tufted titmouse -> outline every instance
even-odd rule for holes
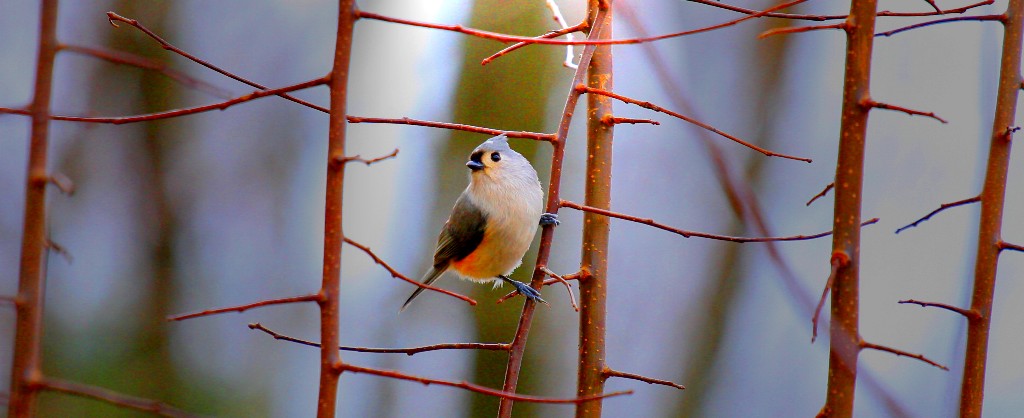
[[[489,139],[474,149],[466,165],[471,170],[470,183],[457,200],[451,214],[440,232],[432,266],[423,276],[422,282],[429,285],[449,270],[453,270],[463,278],[480,283],[494,282],[496,287],[506,282],[514,286],[519,293],[533,300],[544,302],[539,292],[526,284],[511,279],[507,276],[519,266],[535,235],[538,225],[558,225],[556,214],[542,213],[544,195],[536,172],[527,159],[509,147],[506,136],[503,134]],[[405,309],[425,288],[420,287],[406,300],[401,309]]]

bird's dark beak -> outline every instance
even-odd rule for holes
[[[484,164],[482,162],[474,161],[471,160],[466,163],[466,166],[470,169],[475,172],[476,171],[482,170],[484,168]]]

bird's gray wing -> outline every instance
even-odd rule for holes
[[[457,200],[450,216],[439,235],[437,247],[434,256],[434,268],[438,270],[445,270],[450,262],[464,258],[474,251],[483,239],[487,220],[485,214],[476,206],[469,202],[467,196],[463,195]]]

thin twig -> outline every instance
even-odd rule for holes
[[[921,223],[928,220],[933,216],[947,209],[980,201],[980,195],[965,199],[959,201],[941,204],[939,208],[929,213],[923,217],[911,223],[896,230],[895,233],[897,234],[907,229],[918,226]]]
[[[361,162],[369,166],[375,163],[385,160],[397,157],[399,150],[397,148],[389,154],[371,159],[367,159],[363,158],[359,155],[351,156],[347,157],[343,157],[336,160],[337,163],[346,164],[350,162]]]
[[[873,36],[877,37],[881,36],[888,37],[895,34],[915,29],[934,25],[944,23],[962,21],[974,21],[978,22],[989,21],[1005,21],[1005,15],[1001,14],[996,15],[964,16],[940,19],[906,26],[892,30],[878,33]]]
[[[934,0],[923,0],[926,2],[939,14],[942,14],[942,9],[937,6]]]
[[[837,253],[830,259],[831,270],[818,303],[815,308],[812,318],[812,334],[811,343],[813,344],[817,337],[817,330],[821,311],[828,295],[832,288],[839,269],[840,268],[849,262],[849,257],[842,253]]]
[[[554,0],[545,0],[546,5],[552,13],[554,21],[564,30],[570,29],[557,4]],[[579,67],[573,63],[573,54],[574,50],[572,45],[566,45],[566,56],[562,66],[575,70]],[[569,32],[564,35],[566,35],[566,39],[570,41],[574,39],[572,32]],[[581,24],[586,25],[586,19]],[[584,25],[581,30],[586,27]]]
[[[405,117],[401,118],[379,118],[352,116],[351,115],[346,117],[349,123],[369,123],[392,124],[399,124],[421,126],[464,131],[485,134],[494,136],[503,134],[511,138],[520,138],[551,142],[555,140],[555,135],[551,134],[522,131],[509,131],[470,125],[422,120],[413,119]]]
[[[606,367],[603,373],[605,377],[616,377],[640,381],[645,383],[663,385],[682,390],[686,388],[682,385],[666,380],[652,378],[636,374],[623,372],[615,370]]]
[[[568,39],[573,39],[571,33],[584,30],[588,27],[586,21],[576,25],[547,33],[536,38],[554,38],[559,36],[566,35]],[[481,61],[481,65],[486,65],[495,60],[514,51],[531,44],[524,42],[519,42],[503,49]],[[577,68],[571,62],[573,45],[566,45],[569,51],[566,62],[573,66],[570,66],[563,63],[564,66],[571,68]]]
[[[879,102],[870,99],[862,100],[862,105],[868,107],[872,107],[880,109],[890,110],[903,112],[911,116],[918,115],[932,118],[944,124],[948,123],[946,120],[938,116],[933,112],[925,112]]]
[[[1000,250],[1009,250],[1021,252],[1024,252],[1024,246],[1010,243],[1001,240],[997,243]]]
[[[458,382],[415,376],[391,370],[385,370],[362,367],[343,363],[336,367],[342,372],[362,373],[403,380],[413,381],[427,385],[434,384],[458,388],[490,396],[517,401],[551,404],[575,404],[588,401],[632,394],[631,390],[607,393],[594,396],[587,396],[575,398],[550,398],[505,392],[487,387],[478,385],[464,381]]]
[[[227,99],[231,97],[231,93],[226,90],[177,70],[170,68],[165,63],[138,55],[122,51],[110,50],[94,47],[88,47],[79,45],[61,44],[61,50],[80,54],[104,60],[112,63],[131,66],[160,73],[184,86],[205,92],[221,99]]]
[[[45,244],[46,248],[59,255],[63,257],[69,264],[73,263],[73,257],[71,253],[62,245],[56,242],[51,239],[47,238]]]
[[[167,417],[183,418],[188,417],[198,417],[198,415],[191,414],[172,407],[162,402],[123,394],[103,388],[52,378],[46,378],[37,384],[40,389],[53,391],[81,397],[89,398],[105,402],[109,404],[125,408],[148,412]]]
[[[882,17],[921,17],[952,14],[961,14],[971,9],[992,4],[995,0],[985,0],[976,3],[953,9],[948,9],[940,12],[898,12],[884,11],[878,12],[877,16]],[[765,13],[765,17],[816,21],[839,20],[847,19],[849,15],[820,15],[800,14],[778,13]],[[706,5],[745,14],[751,14],[758,13],[758,11],[728,4],[715,0],[685,0],[687,1]]]
[[[903,356],[916,359],[936,367],[945,371],[949,371],[949,368],[932,360],[929,359],[921,354],[916,354],[886,346],[870,343],[862,340],[860,343],[861,348],[866,349],[872,349],[891,353],[899,356]]]
[[[339,350],[346,351],[370,353],[387,353],[412,355],[424,352],[444,350],[479,350],[508,351],[510,344],[504,343],[448,343],[446,344],[440,344],[408,348],[376,348],[345,346],[340,346]],[[287,341],[313,347],[320,347],[320,343],[300,339],[281,334],[267,328],[259,323],[250,323],[247,328],[262,331],[277,340]]]
[[[358,17],[411,26],[450,31],[506,43],[518,42],[539,44],[558,45],[608,45],[637,44],[703,33],[735,25],[744,21],[764,16],[772,12],[793,6],[802,3],[808,0],[792,0],[743,17],[718,24],[696,29],[643,38],[612,39],[600,40],[565,40],[529,37],[505,34],[465,27],[461,25],[435,24],[387,16],[375,13],[357,10]]]
[[[283,304],[310,302],[317,302],[322,299],[320,294],[309,294],[300,296],[264,300],[248,304],[229,307],[212,309],[191,313],[168,316],[167,321],[179,321],[194,318],[230,312],[243,312],[250,309],[267,306]]]
[[[576,299],[570,284],[568,283],[567,279],[555,273],[549,269],[545,266],[539,266],[538,268],[549,276],[556,280],[564,285],[567,291],[569,299],[573,308],[577,312],[579,312],[579,307],[576,301]]]
[[[647,225],[683,236],[687,238],[694,237],[711,239],[741,243],[756,242],[798,241],[815,239],[831,235],[831,231],[810,235],[802,235],[771,237],[738,237],[685,230],[658,223],[648,218],[642,218],[583,205],[580,205],[571,201],[561,200],[560,207],[566,207],[638,223]],[[873,224],[879,221],[877,217],[861,223],[861,227]]]
[[[122,22],[134,27],[141,31],[160,44],[163,49],[171,51],[180,55],[209,69],[235,80],[256,88],[267,91],[268,87],[244,78],[214,65],[195,56],[169,43],[134,19],[130,19],[119,15],[113,12],[107,12],[108,20],[114,27],[119,27],[116,22]],[[320,111],[328,114],[330,110],[325,107],[316,105],[289,95],[284,92],[279,92],[274,94],[291,101]]]
[[[828,192],[834,188],[835,184],[836,183],[832,182],[827,185],[822,191],[813,197],[807,202],[805,206],[809,206],[812,203],[818,199],[823,197],[827,195]]]
[[[373,259],[376,264],[380,265],[391,274],[392,278],[397,278],[422,288],[451,296],[465,301],[471,305],[475,305],[478,303],[473,299],[457,293],[428,285],[412,279],[404,275],[393,268],[376,255],[370,248],[352,240],[347,237],[343,237],[344,242],[361,250]]]
[[[980,314],[976,311],[968,309],[965,309],[951,305],[942,303],[920,301],[912,299],[902,300],[898,301],[899,304],[915,304],[924,307],[935,307],[951,311],[959,314],[969,319],[976,319],[980,317]]]
[[[808,158],[797,157],[774,152],[757,146],[720,130],[712,126],[692,118],[645,101],[641,101],[605,90],[590,87],[583,84],[579,84],[575,87],[577,91],[591,94],[596,94],[613,98],[626,103],[632,104],[658,112],[664,113],[695,125],[724,137],[770,157],[778,157],[811,163],[813,161]]]
[[[54,172],[47,177],[47,181],[55,186],[62,194],[70,196],[73,195],[76,189],[72,180],[65,175],[59,172]]]
[[[654,120],[648,119],[627,118],[623,117],[618,117],[607,115],[601,118],[601,123],[608,125],[627,124],[645,124],[660,125],[660,122]]]
[[[758,39],[764,39],[771,36],[786,34],[794,34],[821,30],[840,29],[844,30],[848,27],[845,21],[840,23],[823,25],[792,27],[782,27],[768,30],[758,35]]]

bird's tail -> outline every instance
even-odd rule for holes
[[[430,285],[440,277],[444,273],[446,269],[439,269],[436,267],[431,267],[424,275],[420,282],[426,285]],[[400,312],[404,311],[416,297],[417,297],[427,288],[423,287],[418,287],[404,303],[400,309]]]

